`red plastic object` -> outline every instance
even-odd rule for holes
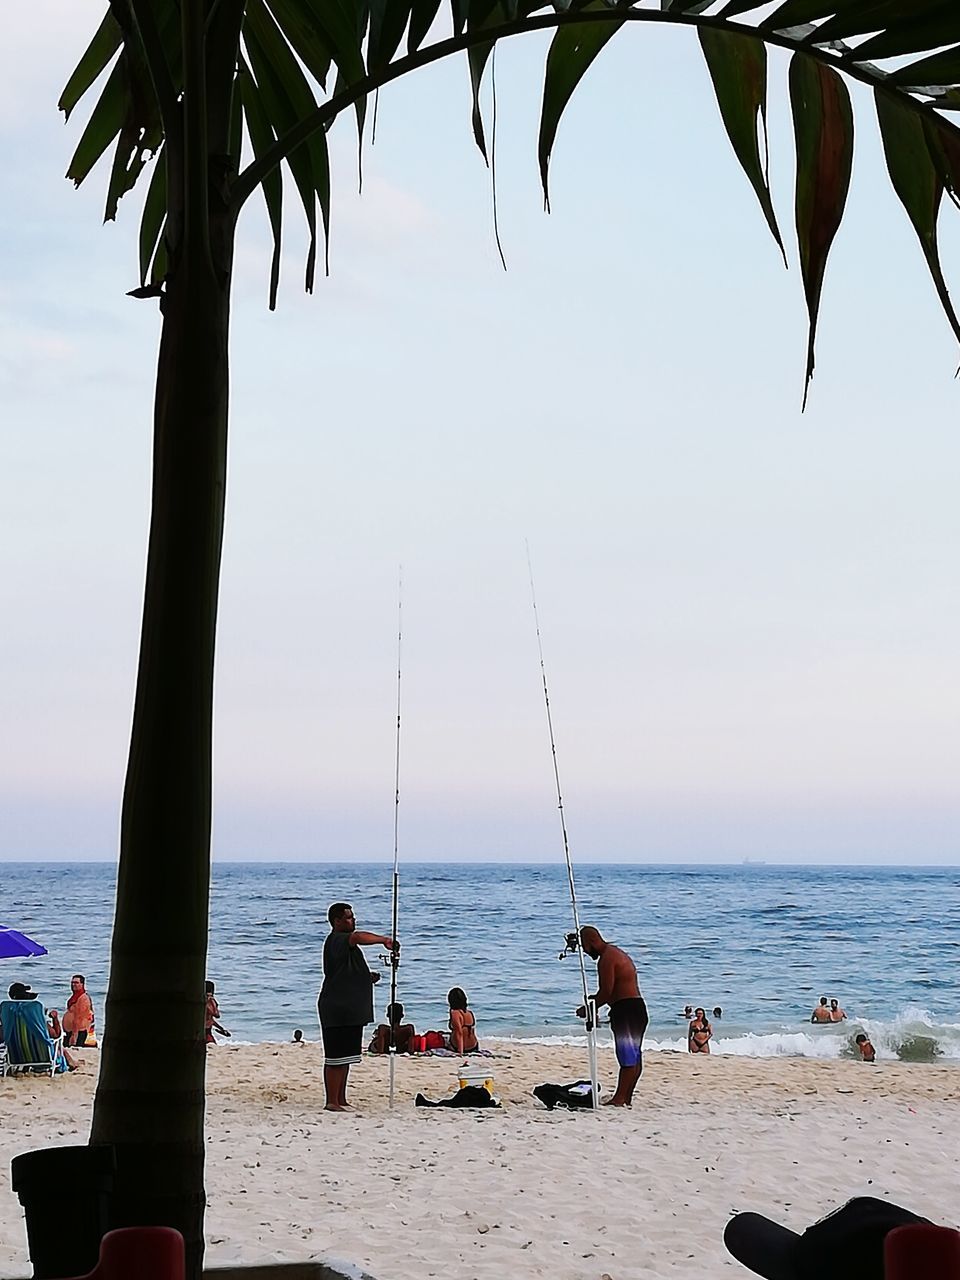
[[[151,1227],[119,1229],[108,1233],[101,1241],[100,1256],[97,1267],[85,1277],[79,1277],[75,1280],[185,1280],[184,1242],[180,1233],[171,1228]]]
[[[899,1227],[886,1234],[884,1245],[884,1280],[960,1280],[960,1232],[947,1228],[923,1224],[912,1224]]]

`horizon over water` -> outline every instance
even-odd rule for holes
[[[850,1053],[854,1033],[866,1029],[883,1059],[960,1061],[960,872],[954,867],[836,866],[749,862],[738,864],[582,864],[575,867],[581,922],[595,924],[634,959],[651,1018],[647,1047],[685,1050],[685,1024],[677,1013],[686,1003],[723,1006],[723,1020],[714,1020],[714,1051],[738,1055],[835,1057]],[[446,991],[455,984],[466,988],[483,1037],[557,1043],[583,1043],[583,1028],[571,1012],[582,1000],[578,960],[557,958],[572,922],[565,866],[552,863],[408,862],[401,864],[399,997],[418,1030],[446,1027]],[[295,1026],[317,1039],[316,999],[328,904],[339,899],[353,902],[361,929],[389,931],[392,864],[385,862],[216,862],[213,866],[209,971],[234,1042],[289,1040]],[[37,987],[46,1006],[62,1008],[72,972],[83,971],[102,1019],[115,885],[114,862],[8,862],[0,866],[0,922],[23,930],[47,946],[50,955],[27,961],[2,961],[3,988],[22,977]],[[820,995],[837,996],[849,1022],[824,1028],[810,1026],[810,1012]],[[374,992],[378,1019],[388,999],[389,969]],[[367,948],[371,969],[378,967],[379,948]],[[590,961],[587,976],[593,990],[595,967]]]

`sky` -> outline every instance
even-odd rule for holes
[[[502,44],[497,55],[497,187],[505,273],[492,234],[490,175],[472,142],[466,60],[438,64],[384,90],[359,196],[353,121],[334,129],[331,276],[304,295],[305,230],[289,197],[279,310],[267,311],[270,241],[259,196],[249,202],[239,228],[232,334],[232,421],[215,708],[215,856],[222,859],[390,859],[393,848],[398,566],[403,565],[401,858],[539,861],[563,858],[524,544],[533,561],[571,854],[582,861],[958,862],[960,459],[958,356],[908,222],[886,179],[869,96],[852,87],[859,135],[849,207],[827,271],[811,400],[801,414],[806,320],[792,228],[793,151],[783,58],[771,55],[771,176],[791,266],[785,268],[727,141],[692,33],[635,28],[612,40],[575,95],[554,146],[550,215],[544,213],[535,155],[546,36]],[[78,192],[62,177],[86,114],[83,104],[65,127],[55,101],[102,13],[102,0],[41,1],[9,16],[0,53],[0,145],[4,159],[0,252],[0,860],[114,858],[135,676],[149,502],[151,409],[159,320],[155,303],[132,301],[141,191],[124,198],[117,223],[101,226],[106,174],[102,165]],[[947,278],[960,283],[960,217],[947,208],[941,225]]]

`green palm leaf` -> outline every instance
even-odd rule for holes
[[[67,119],[78,102],[106,68],[121,46],[122,33],[112,10],[108,9],[90,44],[70,78],[62,93],[58,106]]]
[[[548,171],[551,154],[561,116],[580,80],[606,44],[620,28],[620,22],[610,22],[564,26],[556,31],[547,56],[538,145],[538,155],[545,205],[549,209]],[[586,11],[607,8],[604,0],[591,0],[581,7]]]
[[[316,99],[298,63],[262,0],[247,0],[244,41],[261,94],[261,101],[267,111],[275,133],[291,128],[301,117],[317,109]],[[308,292],[313,289],[316,254],[316,204],[319,197],[326,245],[329,236],[330,178],[326,136],[320,129],[306,142],[292,151],[287,160],[302,201],[309,232],[309,245],[304,284]]]
[[[766,49],[758,38],[726,32],[713,28],[702,28],[699,32],[701,44],[710,73],[724,125],[738,159],[753,187],[767,222],[786,264],[786,255],[773,207],[767,172],[767,129],[766,125],[767,63]],[[758,132],[758,120],[763,132],[764,154],[761,160]]]
[[[944,185],[941,174],[930,153],[923,121],[906,108],[888,91],[879,88],[876,92],[876,107],[887,167],[892,184],[912,223],[917,235],[942,306],[955,335],[960,341],[960,325],[948,293],[939,257],[937,226]]]
[[[809,319],[806,372],[803,401],[805,405],[813,370],[818,313],[827,258],[844,213],[852,166],[854,132],[852,111],[848,91],[837,73],[799,52],[790,63],[789,84],[795,131],[797,164],[795,209],[801,268]]]
[[[261,99],[259,88],[247,64],[241,56],[237,81],[251,145],[256,156],[262,156],[275,141],[269,118]],[[273,251],[269,292],[269,309],[274,310],[276,306],[280,270],[282,235],[282,175],[279,166],[266,175],[261,185],[273,236]]]

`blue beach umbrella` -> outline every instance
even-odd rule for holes
[[[16,958],[42,956],[47,954],[46,948],[17,930],[0,925],[0,958]]]

